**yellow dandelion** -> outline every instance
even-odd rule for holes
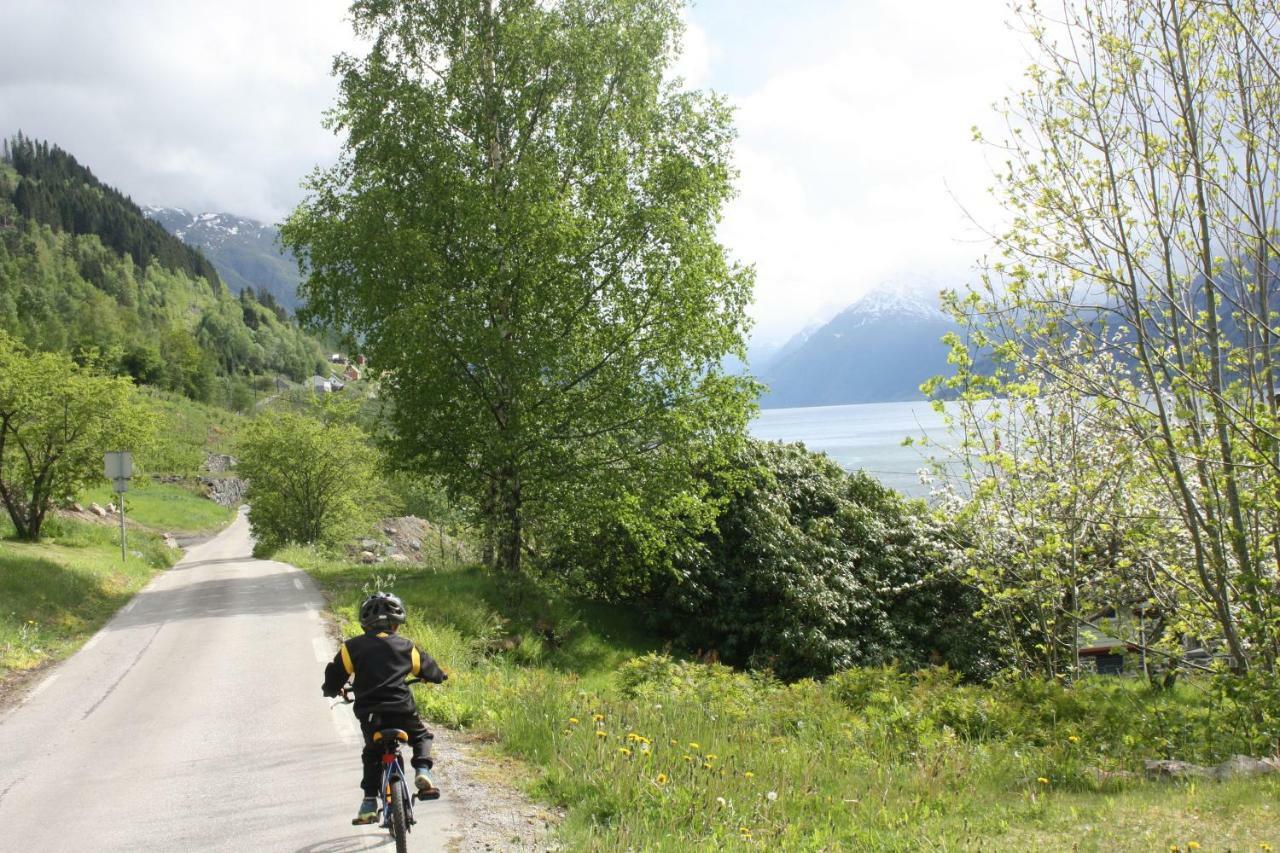
[[[626,737],[627,741],[632,743],[640,741],[640,736],[634,732],[629,732]]]
[[[571,730],[569,729],[564,729],[562,732],[563,735],[569,735],[571,734]]]
[[[679,741],[675,739],[671,739],[670,744],[672,746],[677,746],[679,745]]]
[[[745,771],[743,774],[744,778],[749,779],[747,780],[754,778],[755,774],[751,771]]]
[[[632,753],[631,749],[624,747],[620,747],[618,750],[619,753],[628,758]]]
[[[595,735],[599,738],[605,738],[608,736],[606,731],[601,730],[596,730]]]
[[[693,750],[698,751],[701,749],[700,745],[696,742],[689,742],[689,748]]]
[[[1193,841],[1188,842],[1188,850],[1198,850],[1202,846],[1198,842],[1193,840]]]
[[[1048,778],[1042,776],[1037,778],[1037,782],[1042,785],[1048,785],[1050,781]]]
[[[1080,739],[1077,735],[1070,735],[1067,739],[1070,743],[1075,744],[1079,743]]]
[[[692,762],[693,760],[692,756],[685,754],[682,759],[686,762]]]
[[[592,719],[596,722],[600,722],[604,720],[604,715],[599,713],[594,713]]]
[[[580,721],[575,717],[570,717],[568,721],[571,725],[578,725]]]
[[[702,765],[703,770],[704,769],[712,769],[712,765],[709,763],[704,762]]]
[[[714,761],[717,757],[717,755],[712,753],[708,753],[705,757],[707,761]]]
[[[660,773],[655,777],[655,782],[659,785],[665,785],[669,780],[668,776],[664,773]]]

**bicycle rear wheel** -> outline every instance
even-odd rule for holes
[[[407,841],[408,827],[406,814],[405,787],[402,781],[397,779],[390,786],[391,818],[390,832],[396,843],[397,853],[408,853]]]

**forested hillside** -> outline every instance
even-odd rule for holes
[[[103,184],[64,150],[19,136],[5,142],[0,156],[0,327],[28,345],[46,350],[82,353],[97,350],[115,372],[198,399],[227,401],[241,377],[279,373],[301,381],[324,360],[318,343],[285,320],[279,306],[261,304],[251,289],[232,296],[207,258],[146,218],[130,198]]]

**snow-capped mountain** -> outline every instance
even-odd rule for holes
[[[817,330],[802,332],[779,351],[778,355],[759,371],[760,378],[770,388],[760,402],[765,407],[811,406],[921,399],[920,384],[932,376],[950,372],[946,359],[949,349],[939,340],[956,325],[941,309],[936,292],[924,289],[925,285],[889,285],[866,294]]]
[[[257,292],[268,292],[289,311],[295,311],[299,303],[297,290],[300,279],[293,256],[281,249],[278,229],[255,220],[226,213],[194,213],[181,208],[148,206],[143,208],[145,214],[188,245],[199,247],[214,265],[225,282],[236,293],[250,286]]]

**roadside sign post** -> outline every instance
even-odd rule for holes
[[[105,476],[113,482],[114,490],[118,497],[120,525],[120,537],[122,562],[126,560],[126,528],[124,494],[129,489],[129,481],[132,476],[132,456],[130,452],[106,452],[104,456],[104,468]]]

